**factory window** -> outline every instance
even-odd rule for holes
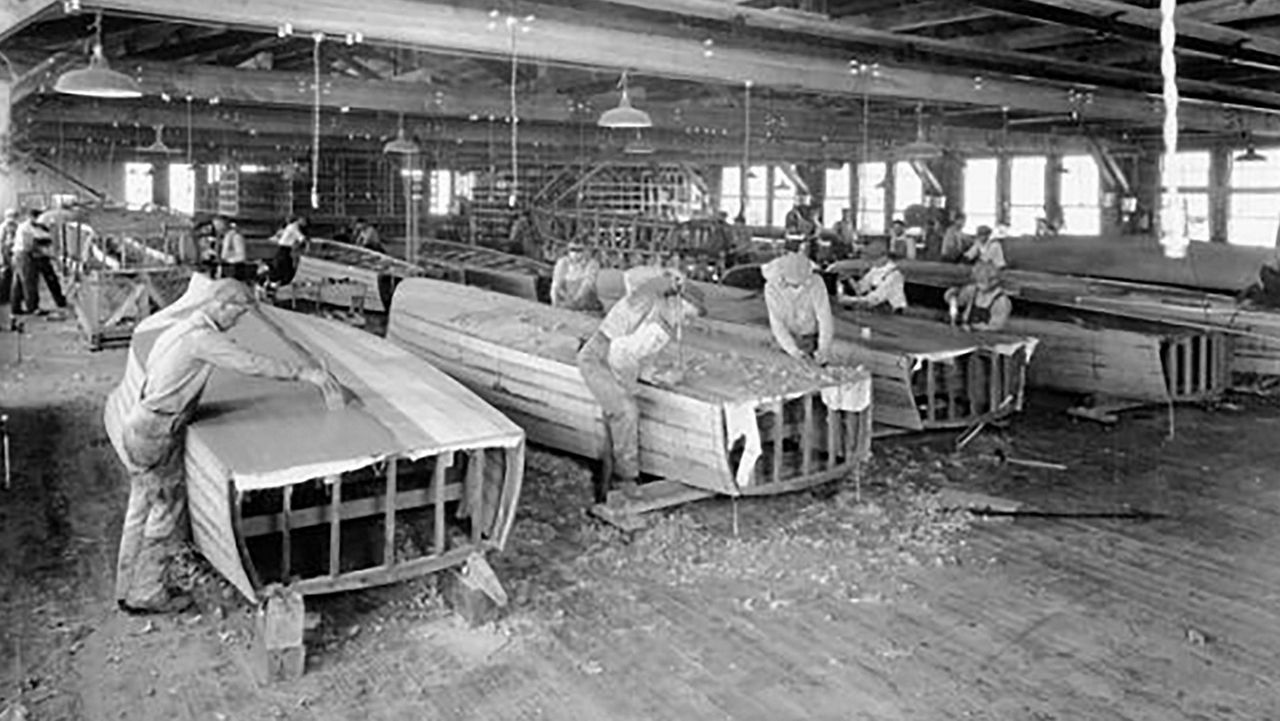
[[[997,221],[998,195],[997,187],[998,179],[998,160],[994,158],[977,158],[966,161],[964,172],[964,183],[963,187],[964,211],[968,225],[975,227],[985,225],[995,228]]]
[[[1011,162],[1010,213],[1009,221],[1011,235],[1033,235],[1036,229],[1036,219],[1045,216],[1045,171],[1047,159],[1043,156],[1014,157]]]
[[[726,213],[731,222],[742,209],[741,206],[742,200],[740,183],[742,170],[740,166],[724,166],[722,169],[719,208],[722,212]]]
[[[1266,160],[1249,162],[1232,161],[1230,185],[1231,191],[1227,237],[1229,242],[1236,245],[1272,247],[1277,241],[1277,221],[1280,217],[1277,212],[1280,202],[1280,149],[1265,152]]]
[[[125,166],[125,201],[128,208],[135,210],[141,209],[153,202],[153,171],[151,163],[127,162]]]
[[[885,183],[887,167],[886,163],[859,163],[858,168],[858,227],[861,233],[872,234],[881,234],[885,232]]]
[[[429,181],[430,185],[428,212],[433,215],[448,215],[458,199],[463,198],[471,198],[475,179],[474,174],[441,169],[431,170]]]
[[[1184,208],[1187,238],[1191,240],[1208,241],[1211,237],[1209,221],[1209,197],[1211,157],[1209,151],[1185,151],[1177,154],[1178,158],[1177,179],[1180,201]]]
[[[172,210],[192,215],[195,211],[195,172],[193,166],[185,163],[174,163],[169,165],[169,203]]]
[[[822,224],[828,228],[834,227],[837,222],[841,220],[843,210],[851,207],[851,165],[846,163],[838,168],[829,168],[825,170],[825,184],[822,219]]]
[[[913,205],[922,205],[924,197],[923,183],[919,176],[909,162],[902,161],[894,164],[894,217],[904,217],[906,209]]]
[[[768,187],[769,167],[761,165],[748,168],[747,179],[746,223],[751,226],[765,226],[769,225],[768,212]]]
[[[1101,229],[1100,182],[1099,170],[1095,159],[1090,155],[1071,155],[1062,157],[1062,171],[1060,183],[1061,192],[1060,199],[1064,224],[1062,230],[1063,234],[1080,235],[1097,235]]]
[[[770,223],[772,227],[779,228],[784,227],[787,214],[795,204],[800,191],[797,185],[781,166],[772,166],[773,183],[771,187],[771,211]]]

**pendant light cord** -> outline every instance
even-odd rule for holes
[[[311,207],[314,211],[319,208],[319,178],[321,93],[320,82],[321,46],[324,36],[320,33],[316,33],[313,37],[314,42],[313,51],[313,132],[311,172],[311,188],[310,199]]]
[[[518,202],[519,182],[518,139],[517,91],[518,73],[517,39],[517,28],[513,18],[508,19],[510,43],[510,121],[511,125],[510,142],[512,173],[511,187],[508,203],[509,207],[514,208]]]
[[[742,182],[740,187],[741,197],[738,217],[745,218],[748,199],[749,185],[748,175],[750,171],[751,108],[751,93],[752,81],[747,79],[744,83],[744,130],[743,151]]]

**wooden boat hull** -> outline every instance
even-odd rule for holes
[[[278,298],[304,298],[316,302],[346,307],[356,307],[375,312],[387,312],[396,283],[405,278],[429,275],[427,270],[388,255],[356,246],[324,239],[313,239],[308,242],[307,251],[299,258],[297,270],[291,283],[278,294]]]
[[[639,394],[642,471],[713,492],[734,495],[790,491],[856,472],[869,453],[871,385],[867,372],[848,368],[834,375],[742,341],[731,324],[690,323],[684,334],[685,380],[674,389],[643,385]],[[604,444],[604,427],[600,408],[582,380],[574,359],[582,340],[593,331],[599,319],[513,297],[445,282],[416,279],[401,284],[393,303],[387,337],[449,373],[525,428],[531,441],[590,458],[600,458]],[[674,363],[669,349],[661,363]]]
[[[454,281],[530,300],[549,302],[552,266],[542,261],[506,253],[489,248],[439,240],[427,240],[420,244],[418,258],[422,267],[447,272],[447,278]]]
[[[1034,339],[1014,334],[962,333],[940,323],[872,313],[858,313],[836,309],[836,362],[866,366],[873,375],[875,423],[915,431],[966,426],[982,418],[998,418],[1021,411],[1025,402],[1026,368],[1037,347]],[[768,329],[768,314],[762,294],[757,290],[694,282],[706,297],[709,317],[762,328],[764,343],[778,352]],[[607,303],[622,296],[622,272],[605,270],[598,281],[601,296]],[[739,280],[746,280],[747,268],[738,266]],[[754,282],[763,284],[756,266]]]
[[[245,597],[254,601],[270,583],[287,583],[303,594],[319,594],[389,583],[464,563],[471,554],[502,548],[513,520],[523,476],[524,434],[518,427],[446,375],[384,340],[322,318],[265,307],[259,315],[246,316],[231,333],[234,340],[254,351],[302,362],[324,362],[357,400],[342,411],[327,411],[315,390],[303,384],[264,380],[215,371],[203,397],[201,411],[188,430],[185,462],[193,535],[198,548]],[[108,400],[104,422],[119,456],[126,461],[120,440],[120,421],[138,391],[150,346],[166,327],[196,311],[206,297],[207,280],[197,275],[186,296],[142,324],[134,338],[124,378]]]

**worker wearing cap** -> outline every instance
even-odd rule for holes
[[[629,288],[627,294],[612,307],[597,329],[578,351],[577,364],[586,385],[602,408],[606,434],[603,462],[606,470],[597,489],[597,500],[601,500],[603,484],[610,482],[627,497],[636,497],[640,472],[639,453],[639,410],[636,399],[641,381],[657,385],[676,385],[682,378],[682,369],[654,372],[652,359],[676,337],[685,319],[702,313],[699,295],[694,289],[686,288],[684,278],[678,271],[655,269],[654,276]]]
[[[1012,302],[1001,281],[1000,268],[989,262],[981,261],[974,265],[972,272],[973,283],[947,290],[945,298],[955,310],[953,317],[964,330],[997,331],[1003,329],[1012,312]]]
[[[974,243],[963,253],[963,260],[975,263],[983,262],[992,264],[997,268],[1003,268],[1007,265],[1004,254],[1002,241],[993,237],[992,230],[989,226],[982,225],[977,228]]]
[[[225,335],[255,303],[247,287],[234,279],[213,280],[208,299],[188,317],[171,325],[158,336],[145,359],[145,376],[135,397],[126,397],[123,383],[114,392],[108,407],[123,407],[118,432],[112,439],[130,474],[130,494],[120,542],[117,565],[116,598],[121,609],[130,612],[174,612],[188,606],[190,598],[167,587],[163,577],[169,558],[185,535],[184,435],[214,368],[283,380],[300,380],[316,385],[328,395],[342,392],[336,381],[323,370],[253,353],[240,347]]]
[[[887,242],[884,238],[876,238],[868,242],[863,256],[871,261],[871,268],[858,280],[842,279],[837,286],[838,299],[843,306],[902,312],[907,306],[907,299],[905,293],[905,279],[902,272],[888,255]]]
[[[569,245],[565,256],[557,260],[553,272],[550,295],[550,300],[553,307],[592,313],[603,313],[603,306],[597,294],[597,280],[600,269],[599,263],[586,252],[582,243],[575,241]]]
[[[278,231],[274,238],[277,245],[277,251],[271,265],[271,280],[283,285],[291,282],[296,272],[297,264],[307,240],[306,229],[309,221],[303,216],[293,216],[285,227]]]
[[[834,332],[834,321],[826,287],[808,257],[800,252],[792,252],[766,263],[761,270],[765,280],[764,294],[773,336],[784,352],[797,359],[811,358],[821,364],[829,362]]]

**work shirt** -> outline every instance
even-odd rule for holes
[[[277,245],[284,247],[294,247],[305,242],[306,237],[296,221],[287,225],[281,230],[277,236]]]
[[[991,239],[984,242],[975,243],[965,252],[963,257],[967,260],[975,262],[988,262],[998,268],[1003,268],[1007,266],[1003,250],[1003,244],[997,240]]]
[[[893,261],[880,265],[874,266],[858,280],[856,287],[860,301],[869,306],[876,306],[886,302],[894,311],[907,308],[907,300],[905,294],[905,280],[903,274]]]
[[[284,379],[297,379],[304,369],[299,365],[247,351],[230,339],[204,311],[197,311],[187,318],[172,325],[159,336],[149,353],[146,363],[146,376],[138,403],[142,409],[164,416],[176,416],[175,421],[184,423],[195,409],[214,368],[222,368],[244,374]]]
[[[15,231],[12,252],[15,255],[22,253],[35,253],[38,241],[41,237],[47,237],[47,233],[40,228],[34,220],[28,219],[19,223]]]
[[[554,266],[551,290],[551,306],[578,310],[597,310],[601,308],[596,289],[596,285],[600,267],[598,262],[591,258],[585,256],[580,260],[576,261],[570,257],[566,256],[559,259]]]
[[[665,348],[675,334],[672,324],[663,316],[666,299],[644,291],[639,290],[629,294],[615,304],[601,323],[597,332],[609,340],[608,362],[611,368],[621,384],[630,392],[636,391],[642,364]]]
[[[955,226],[947,227],[942,240],[941,249],[941,257],[945,260],[954,260],[961,257],[966,250],[966,241],[961,229]]]
[[[817,349],[819,353],[829,352],[834,333],[834,322],[826,287],[818,275],[812,274],[799,286],[786,284],[780,277],[769,278],[768,263],[763,270],[767,276],[764,293],[772,334],[782,350],[793,355],[800,352],[796,338],[816,334],[818,338]]]
[[[247,256],[244,238],[233,228],[227,230],[220,241],[219,259],[225,263],[241,263],[246,261]]]
[[[378,230],[373,225],[366,225],[359,230],[355,238],[356,244],[367,249],[379,252],[385,252],[385,246],[382,244]]]
[[[16,219],[3,221],[0,225],[0,264],[7,262],[13,247],[15,237],[18,224]]]
[[[998,286],[984,291],[971,283],[960,288],[956,296],[957,305],[962,309],[960,322],[987,330],[1001,330],[1007,322],[1012,312],[1012,302],[1005,290]]]

